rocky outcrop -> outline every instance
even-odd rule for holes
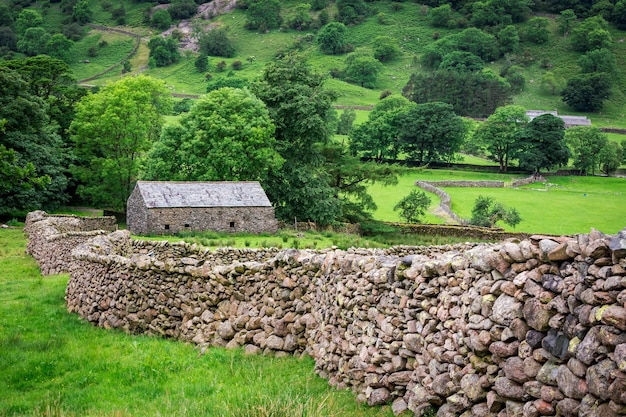
[[[195,245],[132,241],[126,231],[98,236],[76,248],[66,295],[69,310],[102,327],[123,329],[128,332],[157,334],[203,345],[242,347],[249,353],[308,354],[315,359],[316,371],[338,388],[351,388],[360,400],[372,405],[390,403],[397,414],[407,409],[420,416],[429,406],[437,406],[439,416],[626,415],[626,233],[626,229],[613,237],[598,232],[570,237],[532,236],[528,239],[491,244],[381,250],[253,250],[225,249],[216,253]]]

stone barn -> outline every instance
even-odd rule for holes
[[[251,232],[249,233],[275,232],[278,227],[273,208],[261,185],[257,182],[180,182],[138,181],[127,202],[127,227],[133,234],[172,234],[183,231]]]

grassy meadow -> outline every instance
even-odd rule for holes
[[[377,2],[368,4],[371,8],[370,16],[361,24],[348,27],[347,41],[358,51],[371,51],[371,41],[382,34],[396,39],[402,53],[398,58],[384,64],[375,88],[368,89],[333,78],[328,79],[327,86],[338,94],[337,104],[367,106],[377,103],[381,92],[387,90],[399,95],[412,73],[420,71],[419,59],[426,47],[437,39],[461,30],[429,27],[428,7],[412,2],[398,3]],[[345,67],[346,54],[325,55],[320,52],[315,40],[315,30],[298,31],[289,29],[275,29],[265,33],[247,30],[244,26],[246,19],[244,11],[237,9],[208,20],[199,20],[194,23],[200,26],[218,26],[226,29],[237,53],[233,58],[211,57],[209,71],[213,79],[232,76],[253,80],[261,74],[265,65],[280,52],[295,50],[304,55],[315,70],[327,74]],[[565,81],[578,73],[578,53],[572,50],[569,38],[559,35],[556,20],[550,19],[550,30],[553,35],[546,44],[540,45],[529,43],[520,43],[520,52],[486,64],[497,73],[508,64],[519,65],[523,68],[526,81],[524,91],[514,97],[513,102],[529,109],[558,110],[559,114],[580,114],[569,109],[558,94],[552,94],[541,85],[542,76],[550,70],[565,86]],[[123,4],[126,10],[126,24],[122,28],[142,35],[142,46],[137,54],[131,59],[132,73],[142,72],[165,80],[175,93],[204,94],[206,90],[205,74],[198,73],[194,65],[195,53],[183,52],[181,62],[166,68],[148,68],[147,40],[159,33],[142,25],[143,17],[150,5],[117,0],[93,4],[95,24],[117,26],[111,17],[111,11]],[[74,46],[70,64],[78,80],[94,75],[111,62],[122,62],[129,50],[130,40],[114,39],[95,57],[88,57],[87,52],[95,37],[103,36],[93,29],[89,35]],[[601,112],[587,115],[595,126],[626,127],[626,95],[616,87],[613,94]],[[618,68],[626,68],[626,53],[625,32],[611,29],[613,40],[611,47],[617,59]],[[52,2],[47,8],[46,15],[52,25],[60,23],[58,6]],[[92,82],[97,85],[116,80],[121,76],[120,71],[115,70]],[[281,1],[283,18],[288,18],[299,0]],[[226,71],[218,72],[215,67],[216,63],[223,60],[227,63]],[[233,61],[242,61],[242,68],[237,71],[230,69]],[[623,85],[624,73],[616,74],[616,86]],[[336,12],[332,3],[327,10],[332,15]],[[525,23],[517,24],[519,31],[524,31]],[[89,66],[82,63],[86,59],[90,60]]]
[[[24,254],[26,241],[20,228],[0,229],[0,416],[92,417],[109,416],[122,417],[141,416],[282,417],[301,416],[320,417],[324,416],[389,417],[393,415],[389,407],[369,407],[357,404],[354,395],[348,390],[335,390],[324,380],[315,375],[313,361],[307,357],[247,356],[241,350],[209,349],[203,354],[193,345],[152,337],[127,335],[123,333],[94,327],[65,310],[64,295],[68,274],[42,277],[33,258]]]
[[[505,182],[505,188],[482,188],[442,187],[451,196],[452,210],[463,218],[470,218],[475,199],[480,195],[491,197],[508,207],[517,208],[523,220],[514,228],[501,224],[506,230],[534,233],[565,234],[587,233],[593,228],[612,235],[626,227],[626,178],[617,178],[568,176],[564,177],[552,176],[547,177],[547,183],[537,183],[522,187],[510,188],[510,181],[521,176],[503,174],[440,170],[417,170],[401,177],[398,185],[393,187],[373,186],[369,188],[379,208],[374,215],[375,219],[385,221],[401,221],[392,207],[413,189],[416,180],[497,180]],[[431,198],[432,202],[428,216],[424,218],[424,223],[441,223],[442,219],[433,221],[432,211],[439,202],[437,195],[427,193]]]

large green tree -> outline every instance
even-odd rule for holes
[[[80,181],[78,194],[92,204],[117,210],[125,209],[126,201],[137,178],[141,159],[160,135],[163,122],[162,116],[171,110],[171,95],[163,82],[147,76],[141,75],[133,77],[127,77],[104,87],[97,93],[86,96],[77,104],[76,116],[70,127],[75,145],[78,162],[73,168],[74,173]]]
[[[2,174],[4,183],[2,199],[0,197],[0,213],[8,213],[42,208],[53,209],[66,200],[67,179],[64,168],[67,164],[66,154],[61,138],[56,133],[56,126],[51,122],[47,112],[48,107],[43,99],[31,93],[27,80],[23,79],[18,72],[5,66],[0,66],[0,144],[2,148]]]
[[[382,64],[372,56],[362,52],[355,52],[348,55],[346,59],[346,66],[344,73],[346,79],[352,82],[358,83],[361,87],[372,88],[376,86],[377,79],[379,74],[382,69]]]
[[[599,164],[601,151],[608,144],[608,137],[599,128],[592,126],[574,126],[566,130],[565,135],[566,142],[570,146],[574,159],[573,166],[579,170],[581,175],[585,175],[590,172],[594,175]]]
[[[408,109],[401,118],[399,134],[400,147],[403,152],[407,154],[409,159],[420,163],[440,161],[450,161],[455,153],[459,151],[467,132],[467,128],[461,117],[455,114],[451,105],[439,102],[432,102],[416,105]]]
[[[395,165],[361,161],[358,157],[351,154],[347,148],[342,144],[335,142],[330,142],[321,148],[325,161],[325,168],[328,174],[329,183],[334,191],[334,196],[341,206],[341,219],[354,223],[360,222],[371,219],[371,214],[377,207],[372,197],[368,192],[368,187],[375,183],[386,185],[397,185],[397,179],[400,169]]]
[[[248,8],[246,12],[246,28],[258,30],[262,32],[272,29],[280,27],[282,22],[281,9],[281,3],[277,0],[251,0],[248,5]]]
[[[334,113],[332,106],[335,96],[333,92],[324,87],[324,77],[312,71],[309,65],[300,57],[293,55],[287,55],[267,65],[260,80],[251,86],[251,91],[265,103],[276,128],[275,135],[277,141],[276,149],[286,161],[280,169],[270,171],[265,186],[268,196],[276,208],[276,213],[279,218],[290,221],[294,219],[315,221],[324,224],[333,223],[341,214],[341,205],[329,183],[328,173],[324,168],[324,159],[320,147],[328,143],[332,132],[330,122]]]
[[[567,85],[561,93],[562,100],[576,111],[585,112],[593,112],[602,109],[604,103],[611,95],[612,82],[608,74],[604,73],[585,73],[573,77],[567,81]]]
[[[499,163],[500,171],[506,171],[508,166],[520,134],[527,124],[529,119],[524,108],[516,105],[507,105],[499,108],[491,115],[487,119],[474,133],[475,139],[479,142],[483,143],[490,154],[490,158]]]
[[[514,146],[513,157],[518,160],[521,168],[530,170],[534,173],[538,173],[542,169],[550,169],[555,166],[563,165],[567,165],[570,156],[570,152],[564,138],[565,132],[564,121],[560,118],[549,114],[545,114],[532,119],[527,126],[520,134]]]
[[[465,71],[439,70],[428,73],[416,73],[412,74],[407,84],[402,90],[404,96],[417,103],[440,102],[451,104],[456,114],[463,116],[476,117],[486,117],[493,113],[497,107],[505,106],[512,96],[512,90],[510,84],[492,72],[486,70],[475,72]]]
[[[318,31],[317,38],[317,42],[322,52],[326,54],[339,54],[344,52],[347,40],[347,28],[343,23],[337,22],[330,22],[324,26]]]
[[[389,96],[376,104],[373,110],[369,113],[367,121],[358,125],[350,134],[350,148],[353,153],[380,162],[386,159],[396,159],[400,151],[399,134],[403,120],[405,119],[404,114],[415,105],[405,98],[400,96]]]
[[[153,147],[146,159],[143,178],[151,180],[216,181],[244,181],[253,180],[264,181],[269,170],[279,170],[284,160],[275,149],[274,127],[264,103],[246,89],[222,88],[211,92],[195,103],[189,112],[181,118],[180,125],[168,126]]]

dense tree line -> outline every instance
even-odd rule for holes
[[[64,59],[94,16],[86,0],[62,0],[59,5],[67,18],[55,33],[46,31],[40,10],[26,8],[33,2],[13,0],[0,8],[0,78],[0,215],[38,208],[55,208],[72,198],[121,211],[136,179],[187,180],[261,180],[281,220],[310,220],[325,224],[340,220],[362,221],[375,206],[365,187],[372,182],[394,183],[399,168],[379,162],[399,158],[419,164],[454,161],[461,149],[498,161],[502,172],[513,164],[532,173],[566,164],[571,157],[580,173],[613,172],[625,158],[622,145],[610,141],[596,128],[581,127],[565,130],[561,119],[548,115],[529,120],[523,108],[509,105],[512,96],[526,87],[520,66],[507,64],[498,74],[484,64],[512,56],[523,58],[523,44],[543,44],[549,40],[548,19],[531,14],[538,11],[556,12],[560,33],[570,39],[572,49],[581,53],[578,73],[566,81],[544,76],[542,82],[576,111],[599,111],[616,86],[617,61],[611,49],[610,24],[626,28],[626,0],[609,4],[605,2],[553,1],[495,0],[430,3],[428,18],[432,27],[456,30],[432,43],[416,61],[421,65],[403,88],[403,96],[381,97],[367,121],[352,129],[353,113],[345,112],[338,121],[332,106],[337,95],[326,87],[325,78],[289,49],[280,52],[256,80],[222,76],[208,82],[207,96],[184,108],[180,124],[163,128],[162,116],[170,112],[173,103],[163,83],[147,76],[128,77],[92,93],[78,88]],[[329,1],[318,0],[295,7],[287,14],[278,0],[245,0],[237,3],[246,13],[246,27],[262,34],[272,29],[319,30],[304,41],[326,54],[345,56],[344,67],[333,69],[331,75],[367,88],[376,88],[383,67],[404,54],[395,39],[384,35],[371,40],[368,48],[355,48],[349,42],[350,27],[374,15],[376,2],[336,0],[336,15],[327,14]],[[226,26],[200,35],[200,53],[194,64],[199,72],[207,72],[210,56],[231,57],[237,55]],[[148,4],[143,22],[162,31],[177,20],[192,17],[201,1],[177,0],[155,11]],[[178,38],[155,36],[149,42],[151,66],[166,66],[179,61]],[[123,6],[109,11],[120,25],[125,15]],[[487,118],[475,129],[463,116]],[[348,145],[333,140],[334,131],[347,135]],[[217,72],[226,69],[225,60],[214,64]],[[385,17],[379,14],[376,21],[385,25]],[[362,163],[362,156],[375,162]]]

